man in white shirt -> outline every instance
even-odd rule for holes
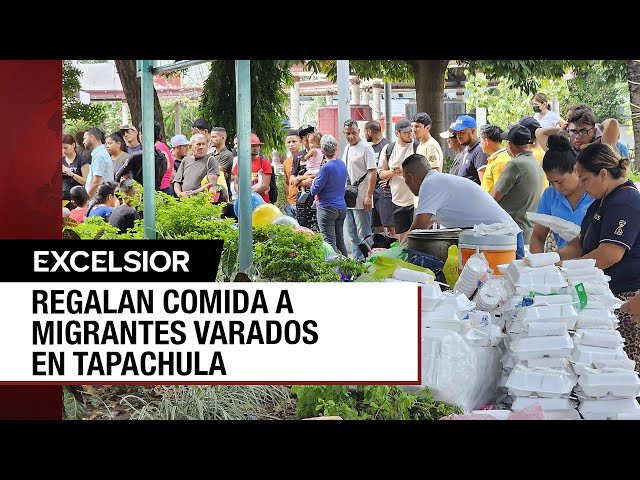
[[[419,199],[414,221],[409,230],[429,228],[437,218],[442,225],[448,228],[459,228],[472,227],[479,224],[503,223],[518,226],[512,218],[487,192],[474,182],[470,182],[465,178],[455,175],[443,174],[431,169],[429,162],[423,155],[415,154],[404,160],[402,167],[403,176],[408,187]],[[524,241],[521,231],[518,235],[516,256],[521,259],[524,255]]]
[[[358,183],[358,194],[355,208],[348,208],[346,220],[349,235],[352,241],[352,246],[351,250],[352,256],[358,259],[365,259],[357,245],[365,238],[372,233],[372,225],[371,212],[373,204],[373,193],[377,179],[376,172],[376,155],[371,145],[359,137],[359,128],[355,120],[350,119],[344,122],[343,132],[348,142],[342,158],[345,162],[349,181],[353,185]]]
[[[397,238],[402,241],[406,236],[414,219],[414,195],[405,183],[402,173],[402,163],[404,159],[413,154],[413,136],[411,122],[406,119],[400,119],[395,125],[396,142],[389,145],[381,151],[378,166],[380,180],[387,180],[391,188],[394,224]]]

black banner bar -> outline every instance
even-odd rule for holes
[[[152,241],[96,240],[73,241],[67,240],[0,240],[0,248],[5,254],[18,260],[18,267],[10,274],[4,276],[4,281],[23,282],[67,282],[71,281],[98,282],[211,282],[215,280],[223,246],[223,240],[160,240]]]

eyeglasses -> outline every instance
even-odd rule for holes
[[[589,133],[589,132],[595,128],[596,127],[592,127],[589,129],[584,129],[578,130],[572,129],[568,130],[569,135],[573,137],[577,136],[582,137],[586,137]]]

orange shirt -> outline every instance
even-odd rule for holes
[[[284,176],[287,194],[287,199],[288,203],[292,205],[296,205],[296,200],[298,192],[297,187],[289,185],[292,168],[293,162],[293,157],[291,156],[286,159],[283,163]]]

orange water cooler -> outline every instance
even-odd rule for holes
[[[473,229],[462,231],[459,236],[459,257],[458,268],[460,272],[469,258],[474,254],[479,252],[483,253],[495,275],[501,274],[498,268],[499,264],[507,264],[516,259],[517,239],[517,235],[513,234],[478,234]]]

